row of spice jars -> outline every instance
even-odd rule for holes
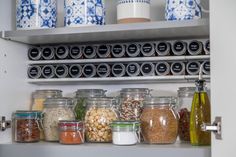
[[[56,46],[32,47],[28,50],[28,58],[31,60],[47,60],[60,59],[58,60],[65,59],[79,59],[108,58],[136,57],[140,57],[165,56],[173,55],[177,56],[186,55],[200,55],[209,54],[210,48],[210,44],[209,40],[191,40],[183,41],[179,40],[173,41],[143,42],[135,43],[136,42],[130,43],[105,44],[97,45],[60,45]]]

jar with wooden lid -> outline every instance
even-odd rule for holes
[[[146,22],[150,21],[150,0],[118,0],[117,9],[117,22],[120,23],[133,23],[142,22]]]
[[[151,144],[168,144],[175,143],[178,133],[178,118],[177,114],[174,109],[174,105],[176,104],[176,99],[172,97],[152,97],[144,100],[144,108],[141,117],[141,130],[143,138],[144,138],[144,142]]]
[[[91,98],[87,100],[87,109],[85,117],[85,123],[86,129],[85,133],[86,137],[86,141],[89,142],[107,143],[112,142],[112,131],[110,125],[113,121],[118,120],[118,116],[116,110],[116,108],[114,102],[114,98],[108,97],[97,97],[95,98]]]

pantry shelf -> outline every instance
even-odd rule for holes
[[[183,83],[187,82],[191,82],[195,81],[198,77],[197,75],[191,76],[186,76],[182,75],[184,76],[157,76],[129,77],[124,77],[104,78],[66,78],[46,79],[28,79],[27,82],[33,84],[44,85],[48,85],[48,84],[52,85],[53,84],[58,85],[77,84],[91,84],[89,85],[96,84],[112,84],[117,83],[128,84],[147,83],[164,83],[162,82],[171,83],[179,83],[183,82]],[[203,78],[205,78],[208,82],[210,78],[210,76],[209,75],[204,75]]]
[[[208,55],[200,55],[198,56],[171,56],[159,57],[145,57],[127,58],[122,58],[122,62],[149,62],[164,61],[168,61],[185,60],[199,60],[210,59],[210,56]],[[49,60],[33,61],[29,61],[28,63],[29,65],[38,64],[68,64],[85,63],[111,63],[120,62],[121,60],[121,58],[106,58],[104,59],[86,59],[68,60]]]
[[[77,28],[70,28],[62,27],[64,28],[46,29],[24,30],[8,31],[4,31],[1,36],[1,37],[5,39],[33,45],[46,44],[71,43],[98,42],[103,42],[105,41],[110,42],[114,41],[135,40],[160,39],[164,39],[193,38],[200,38],[209,36],[209,19],[198,19],[200,20],[178,21],[168,21],[148,22],[144,23],[124,24],[115,24],[100,26],[89,26]]]
[[[182,156],[191,157],[209,157],[211,153],[211,147],[193,147],[189,144],[182,144],[178,143],[169,145],[150,145],[142,144],[134,146],[116,146],[109,144],[93,144],[73,145],[67,146],[69,145],[61,145],[57,143],[47,143],[41,142],[43,143],[25,144],[16,144],[18,143],[10,144],[1,144],[0,147],[1,152],[1,156],[34,157],[40,157],[44,156],[57,157],[73,156],[94,157],[119,157],[124,156],[124,157],[128,156],[133,157],[143,157],[148,155],[150,157],[162,156],[169,157],[184,157]]]

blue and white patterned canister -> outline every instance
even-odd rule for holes
[[[16,0],[16,28],[19,29],[29,29],[48,28],[55,28],[56,26],[57,17],[56,0]]]
[[[105,4],[104,0],[64,0],[64,6],[65,12],[64,25],[70,27],[82,26],[91,25],[104,25],[105,23]]]
[[[170,21],[179,20],[185,20],[200,19],[202,16],[202,12],[200,4],[200,0],[166,0],[166,4],[165,15],[166,20]]]

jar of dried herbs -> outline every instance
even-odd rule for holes
[[[152,97],[144,100],[144,108],[141,117],[141,132],[145,142],[147,143],[154,144],[170,144],[175,142],[177,138],[178,132],[178,118],[177,114],[174,109],[174,107],[176,103],[176,99],[172,97]]]
[[[75,100],[75,107],[74,109],[76,117],[76,120],[84,120],[85,116],[86,108],[86,102],[88,98],[99,97],[105,97],[106,95],[105,93],[108,91],[101,89],[79,89],[76,91]]]

